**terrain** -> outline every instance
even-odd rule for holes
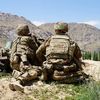
[[[76,23],[68,23],[69,27],[69,30],[67,34],[69,34],[69,35],[72,39],[73,40],[78,43],[79,47],[80,45],[81,50],[86,51],[84,50],[89,51],[100,51],[100,43],[99,45],[100,39],[100,29],[98,29],[95,27],[90,25],[84,24],[80,23],[82,24]],[[48,23],[44,24],[40,26],[39,27],[47,31],[52,33],[53,35],[54,31],[54,27],[53,29],[54,25],[54,23]]]
[[[54,23],[46,23],[39,26],[38,27],[31,22],[25,18],[21,16],[13,15],[8,13],[4,13],[0,12],[0,47],[5,46],[6,42],[8,41],[12,41],[16,36],[15,32],[16,28],[19,24],[27,24],[29,26],[30,30],[30,32],[31,34],[36,36],[37,38],[46,39],[53,34],[54,34],[54,27],[53,29]],[[100,29],[97,28],[93,26],[85,24],[73,23],[68,23],[69,25],[69,31],[68,33],[73,40],[77,42],[81,49],[81,50],[86,51],[84,50],[89,51],[100,51]]]
[[[86,63],[85,67],[84,65],[83,68],[85,73],[89,75],[93,76],[93,80],[95,80],[96,81],[92,81],[84,84],[61,84],[56,82],[52,82],[46,83],[40,81],[34,82],[33,83],[31,86],[25,86],[25,90],[24,93],[23,93],[19,91],[11,91],[9,88],[9,84],[11,81],[12,76],[10,74],[8,75],[2,75],[2,77],[0,73],[0,100],[49,100],[47,99],[52,100],[99,100],[100,98],[100,72],[99,74],[100,70],[100,62],[95,61],[85,60],[86,61],[82,61]]]
[[[4,73],[0,73],[0,100],[99,100],[100,98],[100,61],[84,60],[85,65],[83,65],[83,70],[86,74],[91,76],[92,80],[93,81],[88,82],[88,83],[76,85],[74,84],[60,84],[56,82],[52,82],[46,83],[39,81],[35,82],[30,86],[25,86],[25,90],[23,94],[19,91],[11,91],[9,88],[9,83],[11,82],[11,78],[12,78],[11,74]],[[11,41],[15,39],[13,38],[16,38],[16,33],[15,35],[16,27],[20,24],[28,24],[30,31],[31,34],[36,36],[37,38],[46,39],[53,34],[54,34],[54,28],[53,30],[54,23],[48,23],[38,26],[38,27],[25,18],[21,16],[13,15],[8,13],[4,13],[0,12],[0,47],[5,47],[5,43],[6,45],[7,41]],[[68,23],[69,25],[69,31],[68,33],[72,39],[76,41],[80,47],[82,51],[100,51],[100,29],[97,29],[96,27],[85,24],[72,23]]]
[[[12,15],[8,13],[4,13],[0,12],[0,47],[4,47],[7,41],[11,41],[15,39],[16,37],[16,27],[21,24],[27,24],[29,26],[30,32],[30,33],[34,35],[38,38],[43,38],[43,39],[47,37],[48,37],[49,32],[43,30],[39,28],[33,24],[28,20],[21,16],[13,15]],[[42,31],[43,34],[41,34]]]

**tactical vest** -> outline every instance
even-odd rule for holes
[[[73,54],[74,53],[70,52],[71,45],[69,37],[65,35],[55,35],[51,37],[50,45],[46,48],[46,57],[49,59],[66,59],[71,60],[72,56],[73,58]]]
[[[12,52],[15,53],[15,52],[20,54],[24,53],[22,54],[26,53],[24,54],[29,54],[33,52],[35,50],[31,49],[31,46],[29,45],[33,45],[35,44],[31,44],[32,39],[30,37],[26,36],[21,36],[23,37],[18,37],[13,43],[12,48]],[[34,49],[35,49],[35,48],[34,47]]]

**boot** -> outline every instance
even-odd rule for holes
[[[9,88],[13,91],[19,91],[24,92],[24,88],[21,84],[19,80],[14,82],[13,82],[9,84]]]
[[[43,69],[42,76],[41,74],[40,80],[44,81],[48,80],[47,73],[47,69]]]

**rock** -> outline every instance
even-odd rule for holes
[[[83,71],[87,74],[91,76],[92,76],[95,81],[100,81],[100,61],[97,61],[87,60],[82,61],[85,63],[85,67],[83,64]]]

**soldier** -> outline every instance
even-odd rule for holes
[[[36,52],[36,55],[39,60],[42,64],[43,61],[43,71],[41,79],[45,81],[48,80],[52,79],[58,81],[65,81],[66,83],[70,83],[75,82],[79,80],[81,75],[82,75],[79,70],[81,70],[80,60],[82,55],[81,56],[81,52],[79,46],[73,41],[72,41],[66,32],[68,32],[68,25],[67,23],[59,22],[54,25],[55,32],[56,33],[52,36],[41,45]]]
[[[24,91],[24,87],[23,87],[27,81],[29,81],[37,78],[38,76],[38,71],[39,71],[37,67],[35,66],[36,64],[36,51],[38,47],[38,46],[35,40],[36,40],[34,37],[33,39],[29,33],[29,29],[28,25],[20,25],[22,26],[18,26],[17,30],[16,28],[16,32],[18,36],[14,41],[13,41],[11,49],[10,64],[13,70],[13,74],[12,72],[15,82],[10,83],[9,86],[11,90],[19,90],[23,92]]]

